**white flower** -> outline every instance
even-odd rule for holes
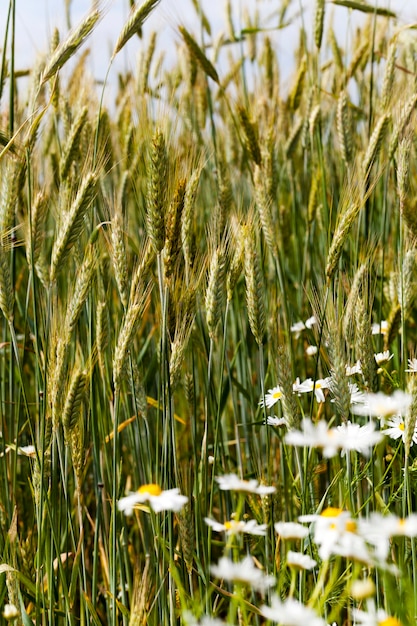
[[[199,619],[195,618],[189,611],[184,611],[181,616],[186,626],[226,626],[226,622],[219,619],[207,616],[203,616]]]
[[[287,565],[292,568],[297,569],[309,570],[314,568],[318,563],[308,555],[298,552],[288,551],[286,559]]]
[[[390,540],[392,537],[399,536],[414,538],[417,536],[417,514],[412,514],[406,518],[400,518],[395,515],[383,515],[374,511],[368,518],[359,520],[358,524],[359,532],[363,536],[367,543],[373,545],[377,558],[381,561],[385,561],[389,554]]]
[[[21,455],[27,456],[31,458],[35,458],[36,456],[36,451],[35,446],[31,445],[26,446],[18,447],[18,454]]]
[[[349,376],[356,374],[362,374],[362,370],[361,361],[359,360],[358,359],[354,365],[350,367],[346,364],[346,375]]]
[[[313,325],[315,325],[318,323],[316,318],[314,315],[312,316],[306,320],[305,325],[305,326],[307,329],[311,329]]]
[[[279,386],[277,386],[273,388],[268,390],[268,391],[265,395],[265,403],[263,399],[259,402],[260,407],[261,406],[265,406],[268,408],[272,407],[273,405],[281,399],[282,395],[282,394],[281,390]]]
[[[382,320],[380,324],[376,323],[372,324],[372,334],[380,334],[384,335],[387,333],[388,329],[388,323],[386,320]]]
[[[316,355],[318,351],[318,347],[314,345],[308,345],[305,351],[307,355],[308,356],[312,356]]]
[[[284,539],[302,539],[306,537],[309,533],[307,528],[301,524],[294,522],[278,522],[274,524],[275,532]]]
[[[275,492],[276,488],[272,486],[260,485],[258,481],[254,479],[248,480],[249,481],[239,479],[235,473],[216,477],[216,480],[221,490],[239,491],[253,493],[260,495],[267,495]]]
[[[406,369],[405,372],[412,373],[416,373],[417,371],[417,358],[412,358],[414,359],[408,359],[409,369]]]
[[[4,605],[3,613],[3,617],[8,621],[14,620],[18,617],[19,617],[20,613],[17,607],[13,604],[8,603]]]
[[[400,415],[395,415],[387,421],[386,425],[389,427],[385,428],[382,432],[386,435],[396,440],[402,438],[403,443],[405,443],[405,426],[403,417]],[[417,433],[416,428],[412,437],[411,444],[417,443]]]
[[[286,426],[287,424],[286,419],[283,417],[279,418],[276,416],[268,416],[267,419],[267,425],[276,426]]]
[[[314,610],[306,606],[293,598],[289,598],[282,602],[279,597],[275,595],[271,598],[271,606],[263,605],[260,608],[261,614],[268,619],[278,623],[282,626],[326,626],[326,622],[322,618],[318,617]]]
[[[144,504],[148,504],[152,509],[156,513],[169,510],[178,511],[183,507],[189,498],[181,494],[178,488],[163,491],[157,484],[149,484],[140,487],[138,491],[131,494],[123,498],[118,501],[118,509],[124,512],[127,516],[132,515],[133,509],[138,508],[138,505]]]
[[[349,422],[342,424],[336,428],[339,436],[339,445],[341,450],[342,456],[349,451],[356,451],[366,456],[369,456],[371,452],[371,448],[379,443],[383,440],[383,435],[380,431],[375,431],[375,425],[372,421],[363,426]]]
[[[401,622],[400,622],[395,618],[390,616],[382,609],[373,610],[369,611],[363,611],[354,607],[352,610],[352,615],[356,626],[382,626],[386,624],[390,626],[401,626]]]
[[[275,577],[266,575],[262,570],[255,567],[253,560],[249,555],[240,562],[234,562],[226,557],[221,557],[217,565],[211,565],[211,571],[215,577],[229,581],[249,584],[253,588],[259,591],[264,591],[275,584]]]
[[[365,393],[364,398],[365,402],[362,404],[356,404],[351,406],[351,411],[357,415],[372,416],[382,418],[387,418],[399,414],[405,413],[411,402],[411,395],[401,390],[396,390],[390,397],[382,392],[374,393]]]
[[[314,382],[310,377],[301,383],[300,383],[298,377],[296,383],[294,383],[293,388],[294,392],[301,394],[302,393],[312,392],[314,390],[317,402],[321,403],[325,401],[323,390],[329,388],[332,379],[328,377],[324,379],[319,379]]]
[[[376,360],[377,365],[380,365],[385,363],[392,359],[394,356],[394,354],[390,354],[389,350],[386,350],[386,351],[374,354],[375,362]]]
[[[267,524],[258,525],[256,520],[250,520],[246,522],[242,521],[234,520],[227,521],[223,524],[209,518],[205,517],[205,521],[208,526],[212,527],[215,532],[224,532],[229,535],[243,533],[260,536],[265,536],[267,531]]]
[[[298,338],[299,337],[301,332],[305,329],[305,326],[303,322],[301,321],[299,321],[297,322],[291,326],[290,331],[295,334],[296,338]]]
[[[366,400],[366,398],[364,392],[359,390],[359,389],[356,383],[348,383],[349,390],[351,395],[351,398],[350,403],[353,404],[361,403],[362,405]]]
[[[358,579],[354,580],[350,586],[349,592],[352,597],[356,600],[362,600],[374,596],[376,592],[376,588],[374,582],[370,577],[365,579]]]
[[[302,421],[302,431],[290,430],[285,437],[286,444],[302,447],[314,447],[323,449],[323,455],[328,458],[336,455],[340,446],[338,438],[335,429],[329,429],[327,424],[323,419],[315,424],[307,418]]]
[[[302,431],[289,431],[285,437],[286,444],[302,447],[314,447],[323,449],[323,456],[329,458],[335,456],[339,450],[344,454],[354,450],[363,454],[368,457],[372,447],[380,442],[383,438],[382,432],[375,431],[375,425],[371,422],[364,426],[353,424],[350,421],[335,428],[329,428],[326,422],[322,420],[314,424],[308,419],[304,419],[302,423]]]
[[[358,528],[357,522],[353,520],[349,512],[336,508],[330,507],[322,511],[321,515],[307,515],[299,517],[300,521],[306,522],[310,521],[314,523],[313,541],[319,546],[318,552],[321,559],[325,560],[329,559],[332,555],[338,555],[365,563],[373,563],[364,538],[357,532]]]

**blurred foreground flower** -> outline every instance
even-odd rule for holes
[[[314,568],[318,563],[308,555],[301,553],[292,551],[288,551],[286,558],[286,562],[289,567],[294,569],[303,570],[309,570]]]
[[[188,502],[188,497],[180,494],[180,490],[177,488],[163,491],[157,484],[147,484],[139,488],[137,492],[132,493],[118,501],[118,509],[128,515],[132,515],[134,509],[139,507],[139,505],[148,504],[152,509],[156,513],[169,510],[178,511]]]
[[[263,485],[259,485],[258,481],[254,479],[248,481],[239,479],[235,473],[216,477],[216,480],[221,490],[239,491],[251,493],[255,493],[259,495],[267,495],[275,492],[275,487]]]
[[[302,539],[306,537],[309,533],[308,529],[304,526],[296,522],[278,522],[274,524],[274,528],[276,532],[281,538],[286,539]]]
[[[411,395],[401,390],[397,390],[391,395],[387,395],[382,392],[374,393],[364,393],[364,404],[356,404],[351,406],[352,413],[364,416],[372,416],[380,418],[386,418],[405,413],[411,403]]]
[[[283,601],[277,596],[271,597],[271,606],[263,605],[260,607],[260,611],[263,616],[272,621],[277,622],[282,626],[327,626],[325,621],[317,615],[313,609],[307,607],[303,604],[294,599],[290,598]]]
[[[226,622],[216,618],[208,616],[203,616],[198,619],[193,616],[189,611],[185,611],[181,616],[183,621],[186,626],[225,626]]]
[[[289,431],[285,437],[286,444],[302,447],[313,447],[321,449],[324,457],[329,458],[334,456],[340,451],[344,454],[354,450],[363,454],[368,457],[372,447],[380,442],[383,438],[383,434],[375,430],[375,425],[371,422],[363,426],[349,422],[341,425],[336,428],[329,428],[327,422],[320,420],[315,424],[309,419],[304,419],[302,423],[302,431]]]
[[[352,614],[355,621],[354,622],[356,626],[402,626],[402,624],[397,618],[390,616],[382,609],[372,609],[369,611],[365,611],[354,608],[352,610]],[[373,603],[368,603],[368,605]]]
[[[373,545],[377,558],[381,561],[385,561],[389,554],[391,538],[400,536],[411,538],[417,537],[417,514],[412,514],[405,518],[400,518],[394,514],[384,515],[373,511],[367,519],[362,519],[358,520],[358,529],[360,533],[365,539],[367,543]]]
[[[362,535],[358,532],[358,525],[349,512],[341,509],[330,507],[323,510],[321,514],[306,515],[299,517],[299,521],[304,522],[313,522],[314,526],[313,539],[319,548],[318,552],[321,560],[327,560],[333,555],[337,555],[364,563],[368,564],[373,562],[365,540]]]
[[[226,557],[221,557],[217,565],[211,565],[211,573],[217,578],[232,582],[249,584],[254,589],[258,591],[264,591],[275,584],[275,577],[266,575],[263,571],[255,567],[252,557],[248,556],[240,562],[235,562]]]

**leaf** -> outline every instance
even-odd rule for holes
[[[367,4],[353,0],[333,0],[333,4],[345,7],[353,10],[357,10],[366,13],[376,14],[377,15],[387,17],[397,18],[397,14],[389,9],[371,6]]]

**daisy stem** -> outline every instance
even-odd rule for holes
[[[292,598],[294,594],[295,589],[297,580],[297,573],[295,569],[296,568],[291,568],[291,581],[290,588],[289,592],[288,597]]]

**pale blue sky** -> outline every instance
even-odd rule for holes
[[[36,55],[48,49],[51,32],[56,25],[64,37],[66,30],[64,0],[16,0],[16,30],[17,56],[16,69],[22,69],[31,66]],[[178,36],[175,31],[176,25],[182,23],[192,31],[197,32],[197,18],[191,0],[161,0],[161,2],[147,21],[144,28],[144,41],[152,30],[159,32],[159,49],[165,49],[168,58],[173,48],[173,42]],[[91,41],[91,68],[96,78],[100,79],[104,77],[113,45],[129,13],[129,0],[106,0],[104,16]],[[272,20],[268,19],[282,4],[277,0],[231,0],[234,13],[235,26],[238,31],[240,25],[239,20],[245,7],[252,16],[258,9],[262,25],[271,25]],[[292,72],[292,51],[297,40],[299,22],[275,34],[274,40],[281,67],[281,74],[285,80],[286,71]],[[398,12],[400,19],[399,25],[417,20],[417,0],[367,0],[374,5],[386,6]],[[226,29],[224,0],[203,0],[203,7],[212,25],[214,38]],[[326,14],[328,19],[332,13],[338,36],[344,41],[354,29],[354,22],[349,21],[347,9],[333,6],[330,1],[326,5]],[[136,36],[120,54],[112,71],[116,77],[118,69],[134,69],[142,42]],[[300,6],[304,8],[307,31],[311,31],[308,23],[312,18],[312,9],[315,0],[292,0],[288,14],[293,15],[299,11]],[[71,4],[71,17],[73,26],[86,14],[91,6],[91,0],[73,0]],[[0,23],[1,41],[4,33],[6,11],[4,7],[0,13]],[[8,5],[7,0],[2,0],[3,7]],[[354,12],[354,19],[359,18],[358,12]]]

